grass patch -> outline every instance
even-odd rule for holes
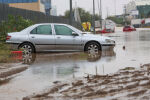
[[[11,55],[10,50],[10,49],[9,45],[2,43],[0,43],[0,63],[7,63],[8,62],[10,58],[10,53]]]

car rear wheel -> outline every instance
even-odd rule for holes
[[[100,50],[100,45],[99,44],[95,42],[90,42],[92,43],[88,43],[86,46],[86,49],[85,49],[88,53],[93,54],[98,54]]]
[[[33,48],[32,44],[28,43],[25,43],[23,44],[18,48],[22,50],[25,55],[28,54],[34,53],[35,51],[34,46]]]
[[[23,57],[23,64],[29,64],[29,65],[33,63],[34,63],[34,62],[36,58],[36,54],[32,53],[33,54],[28,53],[30,54],[25,54],[21,57]]]

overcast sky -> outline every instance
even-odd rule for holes
[[[118,15],[123,13],[123,5],[129,3],[127,2],[132,1],[130,0],[102,0],[102,8],[103,18],[104,18],[108,15],[115,15],[115,1],[116,1],[116,14]],[[56,6],[57,8],[57,14],[60,15],[64,15],[64,12],[67,10],[69,10],[69,1],[71,0],[52,0],[52,6]],[[77,2],[77,6],[80,7],[84,8],[86,10],[91,12],[92,14],[92,4],[93,0],[72,0],[73,2],[73,7],[75,7],[75,2]],[[98,0],[95,0],[96,4],[95,2],[96,9],[96,13],[98,13]]]

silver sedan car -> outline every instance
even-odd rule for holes
[[[7,38],[6,43],[11,44],[11,47],[14,49],[19,49],[21,48],[27,51],[32,52],[51,51],[80,51],[97,52],[101,50],[109,49],[110,48],[114,48],[115,44],[115,41],[107,37],[106,37],[99,35],[95,35],[91,33],[89,33],[83,32],[71,26],[66,24],[50,23],[44,23],[42,24],[36,24],[29,27],[19,32],[15,32],[9,33],[8,34]]]

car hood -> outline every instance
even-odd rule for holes
[[[87,37],[97,39],[95,38],[100,39],[104,39],[102,40],[108,39],[113,40],[111,38],[104,36],[102,36],[98,34],[93,34],[89,32],[87,32],[82,35],[85,37]]]

